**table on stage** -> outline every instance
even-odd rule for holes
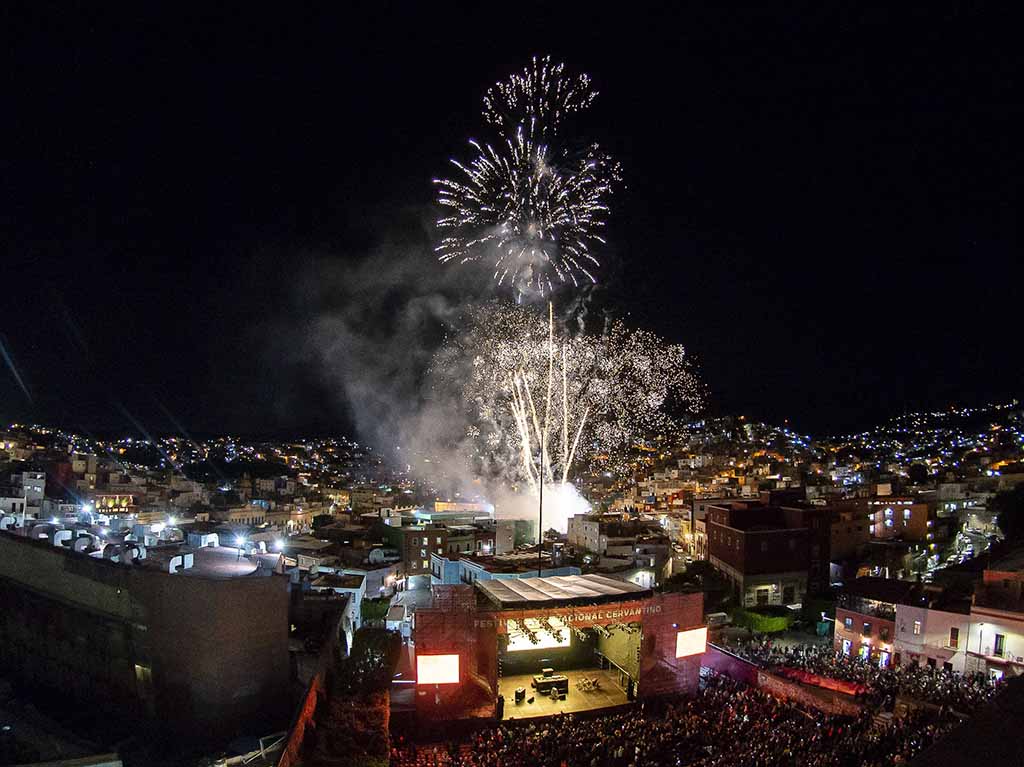
[[[568,693],[569,685],[569,680],[567,676],[559,674],[552,675],[534,675],[532,685],[540,694],[548,693],[553,686],[560,692]]]

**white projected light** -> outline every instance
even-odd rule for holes
[[[695,629],[680,631],[677,634],[675,658],[679,658],[702,654],[705,652],[707,639],[707,626]]]
[[[449,655],[417,655],[417,684],[457,684],[459,680],[459,657],[456,653]]]
[[[571,645],[571,632],[562,620],[557,617],[552,617],[544,620],[529,618],[525,619],[521,624],[514,621],[509,621],[509,640],[507,650],[511,652],[529,650],[567,648]]]

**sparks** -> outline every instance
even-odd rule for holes
[[[558,484],[571,481],[575,467],[590,463],[591,455],[617,452],[651,435],[671,430],[680,414],[700,411],[704,392],[683,346],[667,344],[651,332],[631,330],[620,322],[611,322],[601,335],[559,336],[550,306],[547,319],[526,307],[491,303],[471,308],[461,329],[451,335],[436,356],[430,373],[435,388],[457,392],[469,417],[468,442],[480,473],[511,485],[522,484],[535,489],[541,482]]]
[[[561,286],[596,282],[595,270],[600,264],[595,253],[606,241],[601,235],[610,209],[607,202],[621,176],[619,166],[595,143],[580,151],[573,148],[558,131],[566,115],[586,109],[597,95],[585,75],[570,78],[564,75],[564,64],[552,65],[549,56],[487,92],[484,111],[485,121],[498,128],[499,139],[492,143],[469,142],[475,154],[470,162],[450,161],[458,171],[454,178],[435,179],[439,204],[451,212],[436,222],[445,233],[435,251],[442,262],[486,261],[494,267],[493,277],[497,285],[510,287],[517,297],[548,294]]]

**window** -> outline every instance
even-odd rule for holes
[[[426,549],[421,549],[420,551],[420,555],[421,557],[425,557],[427,556],[427,552]]]
[[[437,544],[441,544],[442,543],[442,539],[441,536],[437,536],[436,541]]]
[[[875,526],[876,525],[872,524],[869,527],[869,534],[874,535],[875,531]]]
[[[852,630],[853,622],[852,617],[846,617],[844,620],[844,626],[846,630]]]
[[[792,552],[796,547],[796,543],[795,539],[790,539],[788,543],[789,544],[789,548]]]
[[[890,508],[886,508],[884,511],[884,515],[887,519],[893,517],[893,510]]]
[[[892,528],[894,523],[892,519],[886,519],[885,522],[885,526],[888,528]]]
[[[418,544],[418,538],[414,536],[410,539],[413,546],[419,545]]]
[[[864,622],[863,627],[862,634],[866,637],[870,637],[872,633],[872,624],[869,622]]]
[[[429,561],[427,560],[423,560],[422,567],[424,569],[428,569],[429,567]]]
[[[959,630],[957,627],[951,627],[949,633],[949,639],[948,646],[952,648],[958,648]]]
[[[913,623],[913,635],[920,635],[922,627],[921,621],[915,620]]]
[[[993,652],[995,656],[1002,657],[1005,652],[1005,635],[999,634],[995,634],[995,642]]]
[[[767,541],[761,541],[760,548],[761,552],[767,552],[768,548],[768,544]]]
[[[879,637],[884,642],[888,642],[890,637],[889,636],[889,628],[884,626],[880,628]]]
[[[909,509],[904,509],[903,515],[903,519],[906,521],[911,519],[911,510]]]

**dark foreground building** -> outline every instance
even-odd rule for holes
[[[179,544],[157,545],[128,549],[90,541],[75,545],[85,534],[36,526],[31,530],[0,531],[0,667],[6,676],[34,698],[49,697],[57,704],[71,704],[99,712],[115,729],[157,722],[162,732],[187,734],[196,742],[214,742],[242,733],[263,733],[287,723],[289,710],[288,581],[258,556],[243,557],[238,550],[214,545],[194,548]]]

